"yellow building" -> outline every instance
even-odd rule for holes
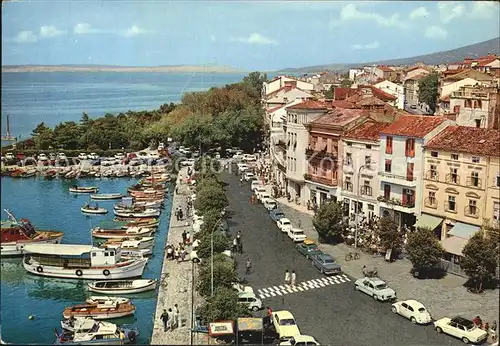
[[[485,222],[489,223],[498,222],[500,209],[500,166],[499,162],[500,148],[500,130],[458,126],[449,126],[430,141],[424,148],[424,177],[421,214],[417,221],[416,226],[433,228],[440,239],[449,259],[458,262],[463,248],[469,239]]]

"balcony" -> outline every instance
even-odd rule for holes
[[[322,150],[313,150],[315,149],[309,147],[305,149],[306,159],[321,159],[319,160],[326,158],[334,160],[337,160],[337,154],[326,151],[326,149]]]
[[[489,99],[488,94],[487,92],[484,92],[467,90],[465,91],[454,91],[451,93],[451,97],[454,98],[479,99],[487,100]]]
[[[380,202],[380,206],[385,208],[388,209],[394,209],[394,210],[406,213],[413,213],[414,211],[413,210],[415,206],[415,201],[414,197],[409,199],[405,198],[401,199],[395,198],[387,198],[386,196],[382,195],[376,198]]]
[[[467,205],[464,210],[464,215],[468,217],[477,218],[479,218],[479,208],[476,206],[471,205]]]
[[[402,175],[395,174],[390,172],[385,172],[381,171],[383,172],[378,172],[379,176],[380,176],[382,181],[398,185],[402,185],[404,186],[413,188],[416,187],[417,181],[416,183],[417,178],[416,176]]]
[[[353,192],[353,183],[349,182],[344,182],[343,187],[343,189],[344,191]]]
[[[372,196],[372,187],[367,185],[362,185],[360,189],[360,194],[366,196]]]
[[[424,206],[430,208],[437,209],[437,205],[438,203],[436,199],[435,198],[431,198],[427,197],[424,201]]]
[[[308,173],[304,174],[304,179],[308,181],[314,182],[320,184],[328,186],[336,187],[338,184],[338,180],[322,176],[312,175]]]
[[[413,149],[405,149],[405,156],[408,157],[412,158],[415,157],[415,150]]]
[[[428,170],[425,175],[425,179],[430,180],[439,181],[439,174],[437,170]]]
[[[481,179],[476,177],[470,177],[472,176],[468,177],[467,176],[466,185],[469,187],[474,187],[481,188],[482,186],[482,181]]]
[[[278,140],[276,146],[284,150],[286,150],[287,146],[284,140]]]
[[[451,184],[460,184],[460,177],[458,174],[452,173],[448,173],[445,177],[445,182]]]

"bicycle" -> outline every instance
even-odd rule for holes
[[[346,261],[355,260],[356,260],[360,258],[360,254],[357,252],[350,252],[346,254],[345,259]]]

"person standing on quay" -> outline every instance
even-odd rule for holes
[[[285,270],[285,284],[288,285],[290,284],[290,274],[288,270]]]
[[[168,313],[167,330],[170,329],[174,330],[173,329],[173,317],[174,319],[173,313],[171,308],[169,308]]]
[[[164,332],[166,332],[168,329],[168,324],[169,314],[168,314],[166,309],[164,309],[162,314],[161,317],[160,317],[163,323],[164,328]]]
[[[296,274],[294,270],[293,269],[291,276],[291,286],[294,287],[295,287],[296,283]]]
[[[179,327],[179,313],[178,304],[176,304],[174,305],[173,314],[174,320],[173,324],[175,328]]]

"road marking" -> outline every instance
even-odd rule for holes
[[[351,281],[345,274],[339,274],[332,276],[327,276],[320,278],[301,282],[297,285],[293,286],[287,284],[258,289],[257,294],[261,299],[273,297],[278,296],[282,296],[295,293],[299,293],[311,290],[323,288],[333,285],[347,283]]]

